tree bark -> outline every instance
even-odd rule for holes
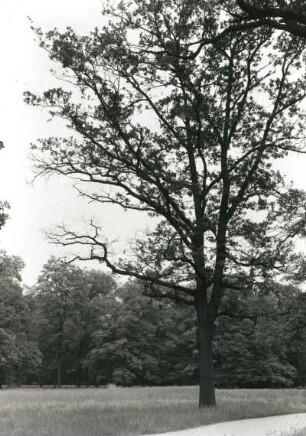
[[[213,358],[212,346],[213,332],[213,321],[209,320],[207,303],[203,294],[198,292],[195,298],[195,304],[197,315],[197,321],[199,357],[199,407],[209,407],[216,406],[215,390],[214,383]]]

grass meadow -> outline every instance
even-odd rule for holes
[[[147,388],[122,388],[96,389],[92,388],[42,389],[37,388],[15,389],[5,389],[0,392],[0,436],[117,436],[121,435],[128,436],[163,432],[182,429],[224,421],[292,413],[306,412],[306,389],[264,390],[217,390],[218,407],[210,409],[198,409],[197,404],[198,387],[149,387]]]
[[[304,436],[306,435],[306,428],[305,428],[301,430],[298,430],[292,434],[290,435],[286,434],[286,435],[284,433],[284,436]]]

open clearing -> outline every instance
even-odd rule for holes
[[[208,409],[198,410],[197,405],[198,387],[187,387],[120,388],[98,389],[77,389],[73,388],[63,389],[11,389],[0,391],[0,436],[102,436],[137,435],[178,430],[224,421],[292,413],[306,412],[306,389],[262,390],[217,390],[218,407],[214,409]]]

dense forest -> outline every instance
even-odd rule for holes
[[[20,274],[24,265],[20,258],[0,252],[0,385],[50,385],[59,387],[63,385],[98,386],[113,383],[121,386],[174,385],[196,384],[198,380],[196,330],[196,321],[193,307],[172,301],[161,301],[144,296],[142,284],[134,280],[119,284],[111,275],[98,270],[83,269],[53,257],[45,264],[35,286],[29,288],[22,285]],[[306,336],[305,325],[306,295],[297,287],[267,281],[253,288],[245,287],[245,292],[228,290],[215,325],[214,346],[214,364],[217,387],[285,387],[306,385]],[[243,282],[243,277],[236,278],[239,282]]]

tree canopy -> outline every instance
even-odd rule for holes
[[[237,13],[233,14],[234,20],[242,26],[248,27],[250,26],[254,27],[265,26],[269,27],[273,29],[284,30],[294,35],[304,38],[306,37],[306,2],[303,0],[285,1],[287,0],[267,0],[263,1],[253,0],[249,1],[241,0],[236,0],[236,3],[242,12],[242,14]],[[235,26],[233,25],[233,31]]]
[[[0,250],[0,387],[5,382],[7,383],[11,381],[20,382],[21,377],[26,377],[31,374],[35,373],[41,362],[41,353],[35,340],[31,337],[30,330],[30,312],[28,302],[23,296],[22,290],[20,273],[24,265],[22,260],[16,256],[9,256],[4,252]]]
[[[9,204],[5,201],[6,202],[0,201],[0,229],[2,228],[6,221],[8,217],[7,212],[8,207],[9,209]],[[4,145],[2,141],[0,141],[0,151],[3,147],[4,149]]]

